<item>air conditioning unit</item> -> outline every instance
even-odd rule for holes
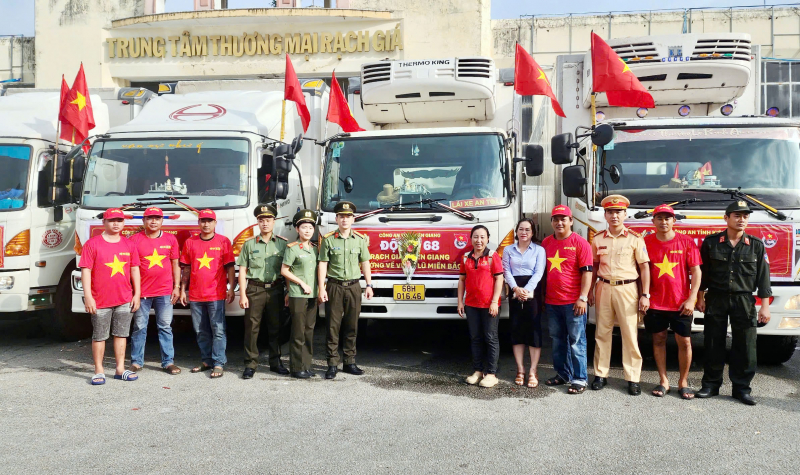
[[[433,60],[381,61],[362,65],[361,78],[361,97],[366,118],[372,123],[377,124],[483,120],[493,119],[496,110],[495,91],[497,75],[493,60],[485,57],[465,57]]]
[[[728,103],[742,95],[750,79],[752,63],[750,34],[738,33],[704,33],[621,38],[608,40],[608,44],[617,53],[652,96],[656,105],[712,103]],[[591,50],[586,55],[584,65],[585,90],[584,105],[589,108],[592,83]],[[599,94],[595,100],[600,107],[608,105],[605,94]]]

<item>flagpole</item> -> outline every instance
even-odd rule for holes
[[[55,183],[57,175],[57,168],[59,148],[61,124],[60,116],[57,120],[57,132],[55,140],[54,155],[52,160],[53,172],[53,178],[52,182]],[[52,196],[51,198],[54,204],[56,197],[56,190],[53,186]],[[59,105],[59,117],[61,112]]]
[[[283,142],[285,133],[285,116],[286,102],[285,98],[282,102],[281,124],[280,135],[279,141]]]

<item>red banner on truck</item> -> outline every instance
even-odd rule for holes
[[[369,250],[372,257],[371,262],[371,268],[373,275],[393,276],[405,277],[401,268],[397,240],[404,232],[418,232],[421,238],[420,255],[414,275],[430,277],[435,276],[457,276],[459,272],[459,259],[467,249],[471,247],[469,234],[472,227],[424,228],[409,229],[405,228],[382,227],[378,228],[354,228],[357,232],[369,236]]]
[[[794,233],[794,225],[778,224],[750,224],[746,229],[746,233],[760,238],[765,244],[767,256],[770,266],[771,277],[777,280],[785,280],[793,278],[793,260],[792,256]],[[699,247],[706,236],[725,230],[726,225],[697,225],[678,223],[674,227],[675,231],[685,234],[692,238]],[[629,228],[643,235],[654,233],[655,229],[652,224],[628,224]]]

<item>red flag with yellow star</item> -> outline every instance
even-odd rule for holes
[[[605,92],[610,106],[655,108],[654,100],[627,65],[606,42],[593,32],[591,38],[591,46],[593,86],[593,92]]]
[[[95,123],[88,88],[82,63],[78,74],[62,105],[62,109],[59,115],[65,123],[70,125],[74,131],[70,136],[64,136],[64,131],[62,131],[61,137],[74,143],[79,143],[84,141],[89,135],[89,131],[95,127]],[[64,127],[64,129],[69,129],[69,127]]]
[[[70,88],[62,74],[62,81],[60,97],[60,104],[58,120],[61,124],[60,134],[60,138],[71,141],[73,136],[73,127],[63,116],[64,109],[68,95],[69,97]]]
[[[514,78],[514,89],[517,94],[524,95],[543,95],[549,97],[553,108],[556,114],[562,117],[566,117],[552,90],[551,86],[545,74],[539,65],[527,51],[517,42],[516,48]]]

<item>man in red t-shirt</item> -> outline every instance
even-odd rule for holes
[[[175,235],[162,231],[163,219],[163,211],[156,207],[149,207],[143,213],[144,230],[131,237],[131,241],[136,247],[142,263],[140,267],[141,281],[141,305],[134,317],[133,331],[131,337],[131,371],[137,372],[142,369],[144,362],[144,353],[150,309],[154,309],[158,330],[158,335],[161,351],[161,367],[168,373],[174,375],[181,373],[181,369],[174,364],[174,351],[172,327],[173,305],[180,296],[180,286],[179,245]]]
[[[662,397],[670,391],[666,368],[666,344],[668,327],[673,330],[678,345],[680,376],[678,386],[681,397],[688,400],[694,398],[694,392],[688,385],[688,375],[692,357],[691,338],[691,327],[701,279],[701,260],[699,251],[693,240],[687,236],[674,231],[675,215],[673,208],[667,205],[660,205],[654,209],[652,220],[657,233],[645,236],[644,241],[650,258],[651,290],[650,306],[644,318],[645,329],[652,334],[654,356],[661,381],[652,391],[653,396]],[[688,279],[691,273],[691,287]]]
[[[547,258],[545,304],[549,322],[549,332],[553,342],[553,365],[557,374],[545,382],[549,387],[569,383],[568,393],[573,394],[582,394],[588,385],[586,327],[588,295],[591,285],[593,262],[591,247],[585,239],[572,231],[573,220],[570,208],[564,205],[556,205],[551,212],[551,222],[555,235],[546,237],[542,243]]]
[[[180,301],[183,305],[190,304],[193,324],[201,354],[201,364],[191,370],[192,374],[212,369],[211,378],[221,378],[226,361],[226,332],[225,303],[231,304],[234,298],[234,257],[232,251],[231,241],[226,237],[215,233],[216,216],[213,210],[206,209],[199,212],[200,235],[189,238],[184,244],[180,259],[182,268]]]
[[[139,309],[140,291],[139,257],[135,247],[130,241],[121,235],[125,217],[121,209],[107,209],[103,216],[104,232],[89,239],[83,247],[79,263],[81,270],[85,309],[90,314],[93,328],[92,343],[92,353],[95,369],[95,374],[90,382],[94,385],[101,385],[105,383],[103,364],[106,342],[110,335],[114,336],[113,344],[116,366],[115,380],[133,381],[138,378],[135,373],[125,369],[124,364],[127,337],[129,336],[132,313]]]

